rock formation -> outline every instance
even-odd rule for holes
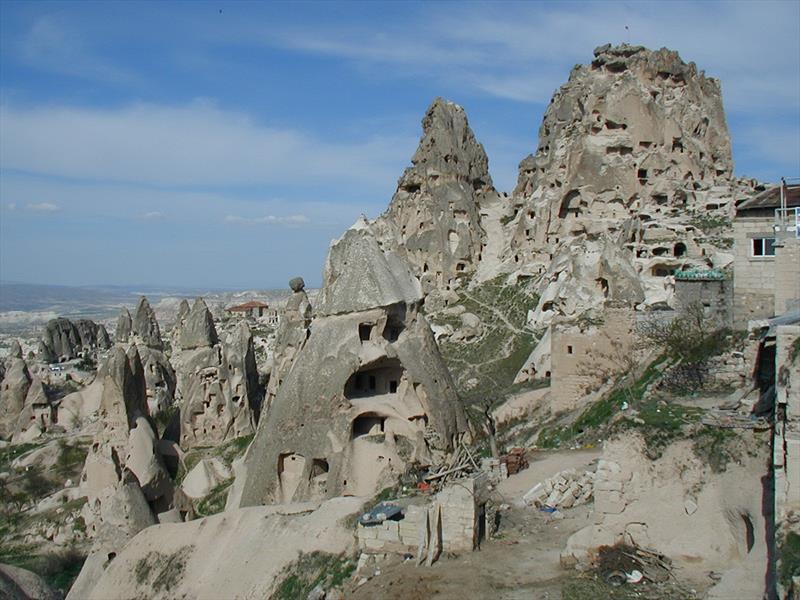
[[[142,343],[144,345],[157,350],[163,350],[163,343],[161,337],[159,325],[155,314],[146,297],[142,296],[139,301],[132,323],[132,331]]]
[[[78,320],[74,323],[67,318],[59,317],[48,322],[39,344],[38,352],[40,360],[47,362],[61,362],[76,358],[84,351],[104,350],[110,348],[110,339],[104,326],[85,319]]]
[[[115,343],[123,343],[128,342],[129,338],[133,331],[133,320],[127,308],[123,307],[120,311],[117,322],[115,334]]]
[[[22,349],[20,344],[17,339],[12,340],[7,358],[10,359],[19,359],[23,358]]]
[[[21,357],[17,358],[12,357],[6,361],[6,373],[0,385],[0,438],[9,438],[14,432],[18,416],[25,405],[25,401],[32,384],[32,378],[26,363]]]
[[[116,345],[98,374],[103,386],[100,407],[100,426],[86,460],[81,480],[81,487],[88,500],[83,512],[89,534],[97,536],[100,546],[118,548],[142,528],[157,521],[156,515],[172,508],[174,488],[159,453],[157,430],[148,413],[144,372],[136,347],[132,346],[127,355],[122,345]]]
[[[171,344],[172,348],[180,348],[180,336],[181,330],[191,310],[188,302],[185,298],[181,300],[173,327],[170,333]]]
[[[246,323],[240,323],[224,345],[220,343],[211,313],[202,298],[197,298],[180,331],[180,352],[176,359],[177,365],[178,388],[181,399],[181,446],[187,448],[196,445],[214,445],[222,441],[252,433],[255,428],[255,420],[258,408],[258,379],[251,333]]]
[[[369,224],[361,220],[331,247],[325,269],[323,289],[310,337],[300,349],[238,470],[228,506],[246,506],[274,502],[290,502],[352,494],[368,496],[395,479],[409,464],[430,465],[437,451],[452,449],[456,435],[466,429],[463,409],[425,318],[419,311],[422,295],[420,285],[403,259],[380,246]]]
[[[40,436],[54,425],[56,415],[55,408],[47,395],[44,383],[37,377],[33,377],[22,408],[17,416],[12,441],[16,443],[28,442]]]
[[[542,324],[555,314],[573,315],[609,300],[648,305],[671,301],[671,274],[685,266],[708,266],[716,248],[705,242],[697,218],[727,218],[733,200],[731,150],[718,81],[705,76],[693,63],[685,64],[675,52],[623,45],[615,48],[608,45],[596,49],[593,63],[574,68],[567,83],[556,92],[541,125],[537,152],[522,161],[513,200],[513,218],[509,225],[510,248],[505,259],[508,270],[539,279],[542,298],[533,320]]]
[[[284,310],[275,338],[272,366],[266,392],[265,406],[269,406],[277,393],[278,387],[288,372],[295,357],[307,338],[312,314],[312,308],[304,288],[305,283],[302,277],[294,277],[289,282],[289,286],[293,293],[287,301]]]
[[[423,289],[426,293],[434,289],[443,290],[455,284],[456,277],[473,274],[481,257],[484,243],[484,234],[480,220],[480,204],[497,197],[488,169],[488,160],[482,145],[476,140],[463,109],[456,104],[437,98],[428,109],[422,121],[423,133],[419,146],[412,159],[412,166],[405,170],[386,213],[376,223],[380,241],[408,260],[414,272],[421,280]]]

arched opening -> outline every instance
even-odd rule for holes
[[[386,418],[374,413],[366,413],[358,416],[353,422],[351,438],[354,439],[365,436],[379,435],[384,433]]]
[[[674,245],[673,252],[674,257],[682,257],[686,255],[687,249],[686,244],[679,242]]]
[[[345,385],[344,392],[346,399],[358,399],[396,393],[404,374],[404,369],[398,359],[393,358],[383,360],[370,366],[363,368],[351,375]]]

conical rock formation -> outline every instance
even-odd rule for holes
[[[464,412],[425,318],[419,313],[421,291],[408,266],[392,252],[379,247],[370,225],[361,221],[332,246],[326,267],[318,317],[312,321],[310,338],[302,345],[268,412],[260,422],[256,435],[240,467],[227,505],[236,506],[299,501],[353,494],[369,496],[395,478],[410,464],[431,464],[435,453],[451,449],[456,436],[466,428]],[[368,282],[362,295],[346,288],[349,282]],[[386,265],[393,267],[389,278]]]

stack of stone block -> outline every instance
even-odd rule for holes
[[[531,488],[523,497],[525,504],[539,508],[548,508],[565,509],[584,504],[592,498],[595,487],[595,473],[587,471],[581,474],[574,469],[567,469]]]
[[[490,477],[482,472],[472,476],[456,480],[446,485],[429,503],[408,505],[404,510],[403,518],[399,520],[389,520],[373,525],[357,524],[357,534],[359,546],[364,553],[416,553],[420,546],[438,545],[442,551],[455,553],[472,551],[479,542],[482,520],[484,520],[484,532],[488,531],[486,519]]]

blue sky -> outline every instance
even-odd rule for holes
[[[536,149],[538,124],[554,90],[566,80],[573,64],[590,62],[593,48],[609,41],[671,47],[721,81],[738,174],[775,182],[781,175],[800,177],[800,2],[779,2],[402,3],[57,2],[1,2],[0,7],[0,280],[57,284],[143,284],[254,288],[281,287],[297,273],[318,286],[328,244],[362,213],[374,218],[384,210],[419,140],[421,115],[434,97],[443,96],[464,106],[476,135],[487,149],[495,185],[504,192],[513,189],[518,161]]]

